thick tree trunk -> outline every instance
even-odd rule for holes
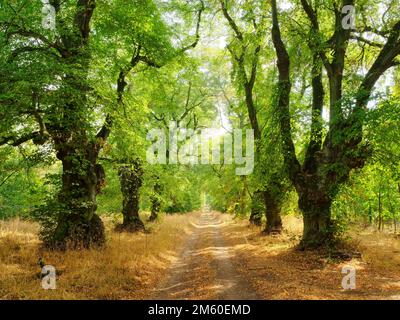
[[[268,191],[263,191],[264,198],[266,211],[266,227],[264,232],[268,234],[277,234],[281,233],[282,229],[282,222],[280,212],[281,214],[281,203],[272,192]]]
[[[299,191],[299,207],[303,215],[303,223],[304,227],[303,232],[303,236],[300,244],[300,248],[305,249],[311,249],[330,245],[334,239],[334,231],[331,220],[331,206],[332,200],[324,191],[309,188]]]
[[[77,2],[72,28],[64,28],[60,37],[55,43],[60,45],[59,50],[62,56],[62,62],[65,66],[65,73],[62,77],[62,97],[59,103],[61,107],[54,106],[55,110],[59,110],[48,127],[50,135],[53,139],[58,158],[62,163],[63,170],[62,177],[62,187],[58,196],[56,227],[45,242],[53,246],[64,248],[69,247],[73,248],[99,246],[105,242],[104,226],[101,220],[96,214],[96,196],[100,190],[105,178],[104,169],[97,163],[99,151],[101,147],[98,140],[91,140],[87,134],[88,122],[87,116],[88,104],[88,78],[91,54],[88,44],[90,32],[90,22],[96,6],[95,1],[81,0]],[[56,13],[60,13],[61,7],[56,4]]]
[[[139,216],[139,205],[140,195],[139,191],[142,184],[142,178],[143,172],[141,166],[139,162],[135,162],[131,165],[124,165],[120,167],[119,171],[121,190],[123,197],[123,207],[122,211],[123,217],[123,223],[117,226],[115,230],[119,231],[136,232],[145,230],[144,225]]]
[[[96,196],[100,191],[105,179],[104,170],[101,165],[96,164],[97,158],[97,153],[92,145],[81,143],[83,144],[74,144],[75,148],[70,145],[61,144],[57,146],[57,156],[61,160],[63,168],[62,181],[62,187],[58,197],[59,207],[59,213],[57,216],[57,225],[52,234],[46,239],[45,244],[59,249],[99,246],[105,243],[105,239],[104,226],[101,220],[96,214]]]

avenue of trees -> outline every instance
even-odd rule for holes
[[[305,223],[300,247],[306,249],[335,244],[345,223],[353,220],[375,225],[380,229],[390,224],[397,231],[400,212],[400,3],[395,0],[239,0],[169,0],[48,0],[54,10],[55,26],[50,29],[43,24],[43,2],[38,0],[3,0],[0,4],[0,219],[21,216],[39,221],[42,227],[41,238],[47,246],[60,248],[102,246],[106,240],[102,215],[122,213],[122,222],[115,226],[117,231],[137,232],[146,229],[146,222],[138,216],[141,210],[150,212],[149,221],[157,220],[160,213],[189,212],[207,204],[214,209],[249,218],[250,223],[263,226],[266,234],[280,233],[284,227],[281,216],[287,214],[301,214]],[[255,168],[250,176],[237,176],[234,165],[151,165],[146,160],[146,151],[151,142],[146,137],[150,129],[157,128],[168,130],[171,121],[181,128],[195,132],[208,127],[218,127],[226,133],[236,128],[253,130],[255,139]]]

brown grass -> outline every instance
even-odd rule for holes
[[[326,254],[311,251],[305,252],[294,250],[300,238],[302,230],[302,219],[291,216],[284,217],[285,232],[278,236],[266,236],[261,233],[261,229],[256,227],[249,227],[247,221],[239,221],[224,232],[238,255],[238,270],[247,276],[261,297],[265,299],[400,299],[400,274],[399,251],[400,241],[391,234],[383,233],[379,234],[370,230],[365,230],[361,232],[355,228],[348,231],[350,239],[345,242],[346,247],[360,251],[362,257],[354,257],[346,261],[340,261],[327,258]],[[344,265],[350,265],[356,267],[356,290],[343,290],[341,286],[342,275],[341,270]]]
[[[37,235],[38,227],[35,223],[25,222],[17,219],[0,223],[0,299],[142,299],[148,296],[149,292],[163,276],[163,272],[175,258],[176,252],[181,245],[187,234],[191,232],[190,221],[198,213],[192,213],[185,215],[164,216],[160,221],[148,225],[150,233],[129,234],[112,232],[113,224],[109,219],[105,221],[107,229],[107,246],[99,250],[90,250],[59,252],[41,249]],[[39,257],[43,258],[44,262],[55,267],[57,271],[57,290],[44,290],[41,286],[41,281],[39,277],[40,269],[38,262]]]
[[[108,239],[106,247],[100,250],[90,250],[59,252],[41,249],[37,236],[38,228],[36,224],[16,219],[0,223],[0,299],[146,299],[155,295],[155,291],[165,280],[165,276],[171,273],[171,268],[184,251],[184,244],[195,229],[202,226],[195,225],[200,213],[193,213],[185,215],[164,216],[160,221],[147,225],[150,233],[129,234],[112,232],[115,222],[105,218]],[[227,219],[220,230],[234,267],[257,293],[262,299],[400,299],[400,240],[391,234],[353,226],[348,233],[351,239],[346,242],[348,246],[361,252],[361,257],[354,257],[348,261],[332,260],[317,252],[301,252],[294,250],[302,231],[302,220],[291,215],[284,218],[285,232],[278,236],[264,236],[259,228],[250,226],[246,220],[232,220],[230,216],[223,215]],[[208,241],[207,235],[202,231],[199,242],[195,242],[187,249],[193,262],[191,268],[183,270],[196,285],[189,288],[200,298],[216,295],[212,281],[215,271],[212,262],[215,257],[207,251],[217,245]],[[57,271],[57,290],[42,290],[38,262],[39,257],[43,258],[46,264],[55,266]],[[341,288],[341,270],[344,265],[354,265],[357,270],[357,290],[346,291]],[[205,254],[192,255],[193,249]],[[183,291],[181,297],[188,296]]]
[[[400,272],[400,237],[396,236],[391,231],[378,231],[372,227],[364,228],[356,226],[350,230],[351,242],[363,252],[363,260],[375,267],[375,268],[388,273],[397,274]]]

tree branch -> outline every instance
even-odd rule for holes
[[[272,38],[277,57],[277,64],[279,75],[278,90],[276,107],[279,114],[280,130],[283,142],[283,154],[286,168],[290,178],[293,183],[297,182],[297,177],[301,170],[301,167],[296,155],[294,145],[291,134],[291,120],[289,107],[291,86],[290,79],[290,61],[288,53],[281,37],[279,24],[276,0],[271,0],[272,16]]]
[[[316,40],[320,37],[318,37],[320,31],[319,28],[319,24],[318,20],[317,13],[311,6],[308,2],[307,0],[301,0],[301,2],[303,9],[307,15],[311,24],[311,27]],[[326,70],[327,70],[328,74],[332,74],[333,72],[332,67],[325,53],[319,44],[315,47],[318,51],[318,52]]]
[[[378,55],[365,77],[358,91],[358,95],[356,107],[353,112],[357,112],[360,109],[365,107],[374,87],[376,83],[386,70],[398,64],[395,58],[400,55],[400,20],[394,26],[390,34],[386,43],[381,50]]]
[[[16,173],[18,172],[16,171],[14,171],[6,177],[0,184],[0,188],[1,187]]]
[[[11,136],[5,137],[0,138],[0,146],[7,144],[11,146],[18,146],[28,141],[39,138],[41,136],[40,132],[36,131],[36,132],[29,133],[20,137]]]
[[[13,28],[15,30],[7,31],[6,34],[6,38],[7,40],[16,35],[21,36],[27,38],[33,38],[41,42],[46,45],[47,45],[47,48],[53,48],[55,49],[62,55],[65,51],[60,45],[55,42],[53,42],[48,39],[43,35],[37,32],[30,30],[28,30],[15,24],[11,23],[3,23],[4,26]],[[13,54],[15,55],[24,52],[32,51],[34,50],[32,49],[36,47],[25,46],[27,47],[22,47],[25,49],[15,49]]]
[[[182,48],[180,51],[182,53],[190,49],[194,49],[197,45],[200,39],[200,27],[202,18],[202,14],[205,9],[205,5],[203,0],[200,0],[200,4],[201,4],[200,8],[198,11],[197,15],[197,19],[195,35],[195,41],[191,44]]]
[[[123,105],[123,93],[124,95],[126,84],[127,86],[126,78],[132,69],[140,62],[144,63],[151,67],[160,68],[164,65],[156,62],[149,58],[148,56],[140,54],[142,47],[139,45],[135,50],[132,56],[131,60],[128,65],[120,70],[119,76],[117,82],[117,101],[119,105]],[[180,50],[181,53],[196,47],[199,41],[200,37],[200,26],[203,12],[205,8],[204,1],[200,0],[201,6],[198,12],[198,17],[196,27],[196,35],[195,41],[191,44],[185,47]],[[97,134],[96,137],[104,140],[107,139],[111,131],[112,123],[112,117],[109,112],[106,117],[104,124],[100,130]],[[94,0],[79,0],[82,2],[94,2]]]
[[[223,14],[227,20],[229,24],[234,32],[237,39],[242,42],[244,40],[243,35],[239,28],[233,19],[230,15],[227,9],[225,4],[225,0],[219,0]]]
[[[365,43],[371,46],[378,47],[382,48],[384,45],[380,43],[375,42],[367,39],[360,36],[355,35],[351,35],[350,38],[351,39],[357,40],[357,41]]]

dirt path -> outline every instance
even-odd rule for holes
[[[155,290],[152,299],[216,299],[220,300],[241,299],[259,299],[259,297],[249,283],[237,269],[239,262],[233,246],[226,240],[225,231],[232,222],[229,218],[221,214],[213,212],[204,212],[200,214],[198,221],[192,222],[194,232],[190,236],[184,247],[181,251],[177,260],[173,263],[164,279]]]

